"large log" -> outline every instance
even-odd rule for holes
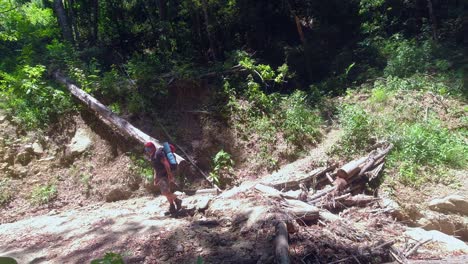
[[[66,77],[62,76],[60,72],[56,71],[53,74],[56,80],[65,85],[68,90],[78,99],[92,110],[99,114],[103,120],[109,123],[113,126],[124,135],[125,135],[137,141],[143,145],[144,143],[149,142],[153,142],[157,148],[163,147],[160,141],[148,135],[132,125],[132,124],[120,117],[114,113],[107,107],[101,103],[96,99],[84,91],[74,84],[68,79]],[[218,190],[220,190],[219,188],[203,171],[199,170],[202,175]],[[180,155],[175,154],[178,163],[182,165],[186,162]]]
[[[285,199],[284,209],[287,214],[296,219],[300,219],[306,221],[310,221],[317,220],[319,217],[320,209],[314,206],[304,202],[297,200],[289,199]]]
[[[70,81],[70,80],[63,76],[57,71],[52,74],[60,83],[64,84],[69,91],[78,99],[85,104],[92,110],[98,113],[101,117],[114,126],[123,134],[141,143],[142,145],[147,142],[152,142],[158,147],[163,147],[160,141],[146,134],[139,129],[135,127],[127,121],[120,117],[114,113],[107,107],[101,103],[96,99],[81,89]],[[185,161],[181,156],[175,154],[178,162]]]
[[[274,240],[275,250],[275,255],[276,263],[281,264],[290,264],[290,262],[288,238],[287,224],[283,221],[279,221],[276,225],[276,235]]]
[[[313,171],[306,173],[299,173],[292,175],[288,177],[275,177],[278,175],[273,174],[270,178],[274,179],[267,179],[262,182],[262,184],[272,186],[277,189],[288,190],[294,189],[298,189],[300,184],[310,182],[315,178],[317,178],[323,175],[327,172],[334,169],[334,165],[329,167],[323,167],[315,169]]]
[[[337,171],[337,177],[345,179],[347,179],[354,176],[355,175],[360,171],[360,167],[367,159],[367,157],[362,157],[362,158],[355,160],[352,161],[346,164]]]

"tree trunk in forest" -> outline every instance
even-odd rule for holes
[[[58,21],[59,25],[61,29],[64,40],[74,44],[74,41],[71,27],[68,21],[68,18],[62,2],[62,0],[54,0],[54,10],[56,14]]]
[[[437,41],[438,37],[437,21],[435,16],[434,13],[432,0],[427,0],[429,15],[431,20],[432,26],[433,41]]]
[[[158,7],[160,19],[162,21],[166,21],[167,19],[167,15],[166,0],[158,0]]]
[[[97,0],[92,0],[93,15],[93,19],[92,24],[93,22],[92,29],[92,35],[91,42],[94,46],[96,44],[98,40],[98,36],[99,32],[98,33],[99,19],[99,1]]]
[[[301,26],[299,18],[295,15],[294,16],[295,20],[298,33],[302,43],[303,45],[307,44],[305,42],[305,38],[302,30],[302,26]]]
[[[68,12],[68,16],[70,19],[72,34],[74,35],[74,39],[78,44],[80,41],[80,35],[76,21],[73,7],[74,5],[74,0],[68,0],[68,9],[67,7]]]
[[[202,0],[202,8],[204,16],[207,35],[209,43],[209,49],[207,52],[208,58],[210,58],[216,61],[217,59],[217,50],[212,30],[211,31],[212,26],[209,17],[207,0]]]
[[[297,31],[303,47],[304,56],[305,64],[306,71],[308,76],[307,77],[310,81],[312,78],[313,73],[312,69],[311,64],[312,66],[311,60],[311,56],[309,50],[307,46],[306,40],[299,17],[296,14],[289,0],[286,0],[286,4],[288,8],[290,13],[294,19]]]

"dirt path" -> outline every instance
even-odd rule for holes
[[[111,203],[103,203],[67,211],[61,212],[52,211],[46,215],[37,216],[12,223],[0,225],[0,256],[7,256],[15,258],[20,263],[88,263],[92,260],[103,257],[106,252],[120,253],[124,257],[125,263],[195,263],[199,256],[207,263],[257,263],[260,259],[263,264],[271,257],[271,244],[268,237],[258,238],[255,233],[243,231],[228,217],[226,221],[220,221],[206,218],[203,214],[187,215],[176,218],[163,215],[167,208],[167,202],[161,197],[154,198],[146,197]]]

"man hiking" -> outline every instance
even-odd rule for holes
[[[182,200],[177,198],[175,194],[171,192],[170,185],[171,182],[174,182],[174,173],[176,166],[172,166],[169,162],[163,147],[157,149],[155,145],[151,142],[147,142],[144,146],[145,152],[150,159],[153,168],[154,174],[154,184],[159,186],[162,195],[166,196],[166,197],[170,204],[169,211],[172,214],[181,209]]]

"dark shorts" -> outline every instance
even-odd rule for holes
[[[170,188],[170,186],[169,181],[167,177],[160,177],[162,178],[157,178],[157,185],[159,186],[161,194],[163,194],[163,195],[171,193]]]

